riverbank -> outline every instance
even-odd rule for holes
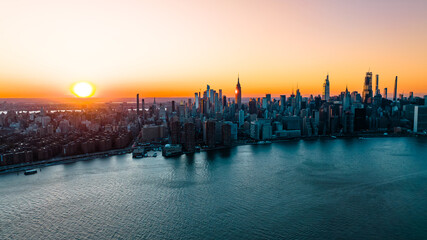
[[[390,134],[384,135],[384,133],[364,133],[362,134],[345,135],[311,136],[305,136],[292,138],[282,139],[272,139],[268,141],[255,141],[251,142],[245,141],[239,141],[235,142],[232,146],[219,146],[212,148],[202,148],[201,151],[211,151],[224,149],[231,148],[239,146],[248,145],[257,145],[270,144],[282,142],[286,142],[303,140],[307,141],[320,140],[327,140],[344,139],[357,138],[361,139],[374,138],[383,138],[406,137],[426,137],[426,135],[412,134]],[[131,153],[132,149],[131,147],[126,147],[126,148],[88,154],[77,155],[73,156],[65,157],[59,157],[41,161],[36,162],[5,166],[0,167],[0,174],[7,173],[25,171],[30,169],[46,167],[47,166],[69,163],[80,161],[85,161],[100,157],[104,157],[124,154]],[[192,154],[196,154],[196,152]]]
[[[381,138],[404,137],[427,137],[426,135],[416,134],[388,134],[384,135],[384,133],[362,133],[364,134],[341,135],[330,135],[308,136],[303,136],[291,138],[277,139],[271,139],[267,141],[247,141],[242,140],[240,141],[236,141],[233,145],[228,147],[226,146],[219,146],[212,148],[202,148],[201,151],[210,151],[223,149],[240,146],[247,145],[260,145],[277,143],[282,142],[298,141],[303,140],[307,141],[318,140],[326,140],[345,139],[360,138],[358,139],[377,138]]]
[[[89,160],[100,157],[106,157],[116,155],[126,154],[131,152],[131,147],[127,147],[122,149],[117,149],[101,152],[91,153],[72,156],[62,157],[58,157],[46,160],[39,161],[35,162],[25,163],[13,165],[3,166],[0,167],[0,174],[7,173],[25,171],[31,169],[44,167],[48,166],[75,162],[80,161],[84,161]]]

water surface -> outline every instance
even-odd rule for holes
[[[286,142],[267,145],[249,145],[223,150],[165,159],[161,156],[154,158],[132,159],[131,154],[45,167],[39,173],[29,176],[13,173],[0,175],[0,239],[262,239],[333,239],[337,238],[354,239],[427,239],[427,139],[417,138],[375,138],[371,139],[347,139]]]

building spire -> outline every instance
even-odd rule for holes
[[[239,72],[238,75],[238,84],[240,84],[239,81]]]

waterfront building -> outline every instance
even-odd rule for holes
[[[272,138],[272,127],[270,123],[264,123],[262,126],[262,140],[268,140]]]
[[[414,122],[413,131],[415,132],[419,132],[426,131],[427,129],[427,106],[415,106],[414,111]]]
[[[190,122],[188,122],[184,124],[184,138],[183,145],[184,151],[188,153],[192,153],[195,152],[196,141],[195,130],[195,124]]]
[[[231,146],[232,141],[231,132],[231,126],[228,124],[223,124],[222,127],[222,144],[225,146]]]
[[[181,130],[180,123],[179,121],[174,119],[170,123],[170,143],[172,144],[176,144],[180,143],[179,138],[180,132]]]
[[[205,145],[209,148],[214,148],[215,146],[215,141],[216,143],[215,137],[216,133],[215,132],[215,128],[216,122],[213,120],[206,120],[204,126],[204,141]]]
[[[144,125],[142,129],[141,130],[141,141],[144,142],[149,142],[158,141],[163,138],[166,137],[166,132],[163,125],[156,125],[150,124],[152,125]],[[126,145],[126,142],[123,141],[119,139],[118,141],[116,138],[116,145]]]
[[[250,137],[255,140],[259,140],[260,138],[260,128],[259,124],[255,121],[253,121],[252,123],[251,121],[250,128]]]

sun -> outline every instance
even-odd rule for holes
[[[78,97],[83,98],[87,98],[93,96],[95,92],[95,88],[91,83],[85,82],[78,82],[72,85],[71,92]]]

